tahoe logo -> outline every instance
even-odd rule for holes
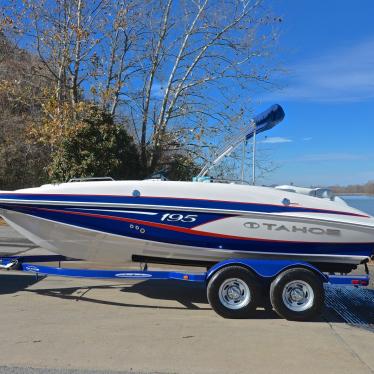
[[[304,226],[288,225],[272,223],[265,223],[249,222],[245,222],[244,227],[251,229],[264,229],[269,231],[282,232],[289,232],[307,234],[321,235],[340,236],[341,231],[337,229],[326,229],[318,227],[308,227]]]

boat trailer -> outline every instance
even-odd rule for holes
[[[324,284],[359,287],[369,285],[369,273],[366,265],[366,275],[339,275],[323,273],[311,264],[303,261],[251,259],[231,259],[220,262],[211,267],[205,272],[198,273],[178,271],[156,270],[148,270],[147,264],[140,270],[110,270],[67,268],[61,267],[61,262],[70,262],[64,256],[56,255],[44,255],[40,256],[13,256],[0,258],[0,269],[33,273],[37,276],[54,276],[105,279],[160,280],[175,280],[201,284],[206,287],[208,300],[213,309],[221,316],[227,318],[249,318],[257,306],[271,303],[272,307],[278,315],[289,320],[303,321],[312,319],[319,314],[324,304]],[[42,263],[57,262],[59,266],[46,266]]]

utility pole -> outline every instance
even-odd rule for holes
[[[256,164],[255,166],[256,160],[256,124],[254,124],[253,141],[253,145],[252,162],[252,184],[255,185],[256,183]]]
[[[243,142],[242,148],[242,152],[241,169],[241,181],[243,185],[244,183],[244,174],[245,164],[246,148],[247,142],[245,139]]]

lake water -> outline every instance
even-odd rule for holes
[[[356,195],[343,195],[345,196],[341,196],[349,205],[362,211],[374,216],[374,196]]]

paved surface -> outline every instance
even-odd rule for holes
[[[37,280],[33,275],[11,272],[0,272],[0,314],[1,318],[0,349],[0,373],[39,373],[31,368],[44,368],[40,373],[94,373],[111,373],[118,371],[125,373],[293,373],[374,373],[374,333],[345,323],[332,309],[327,308],[320,319],[306,323],[295,323],[280,319],[273,313],[259,309],[254,319],[245,320],[225,320],[216,315],[210,308],[206,300],[204,289],[178,282],[135,282],[117,283],[100,280],[61,278],[47,278]],[[0,236],[8,229],[0,228]]]
[[[132,371],[114,371],[102,370],[98,371],[94,370],[67,369],[48,369],[38,368],[18,367],[0,366],[0,374],[112,374],[116,373],[127,374],[161,374],[154,372],[143,373]]]

